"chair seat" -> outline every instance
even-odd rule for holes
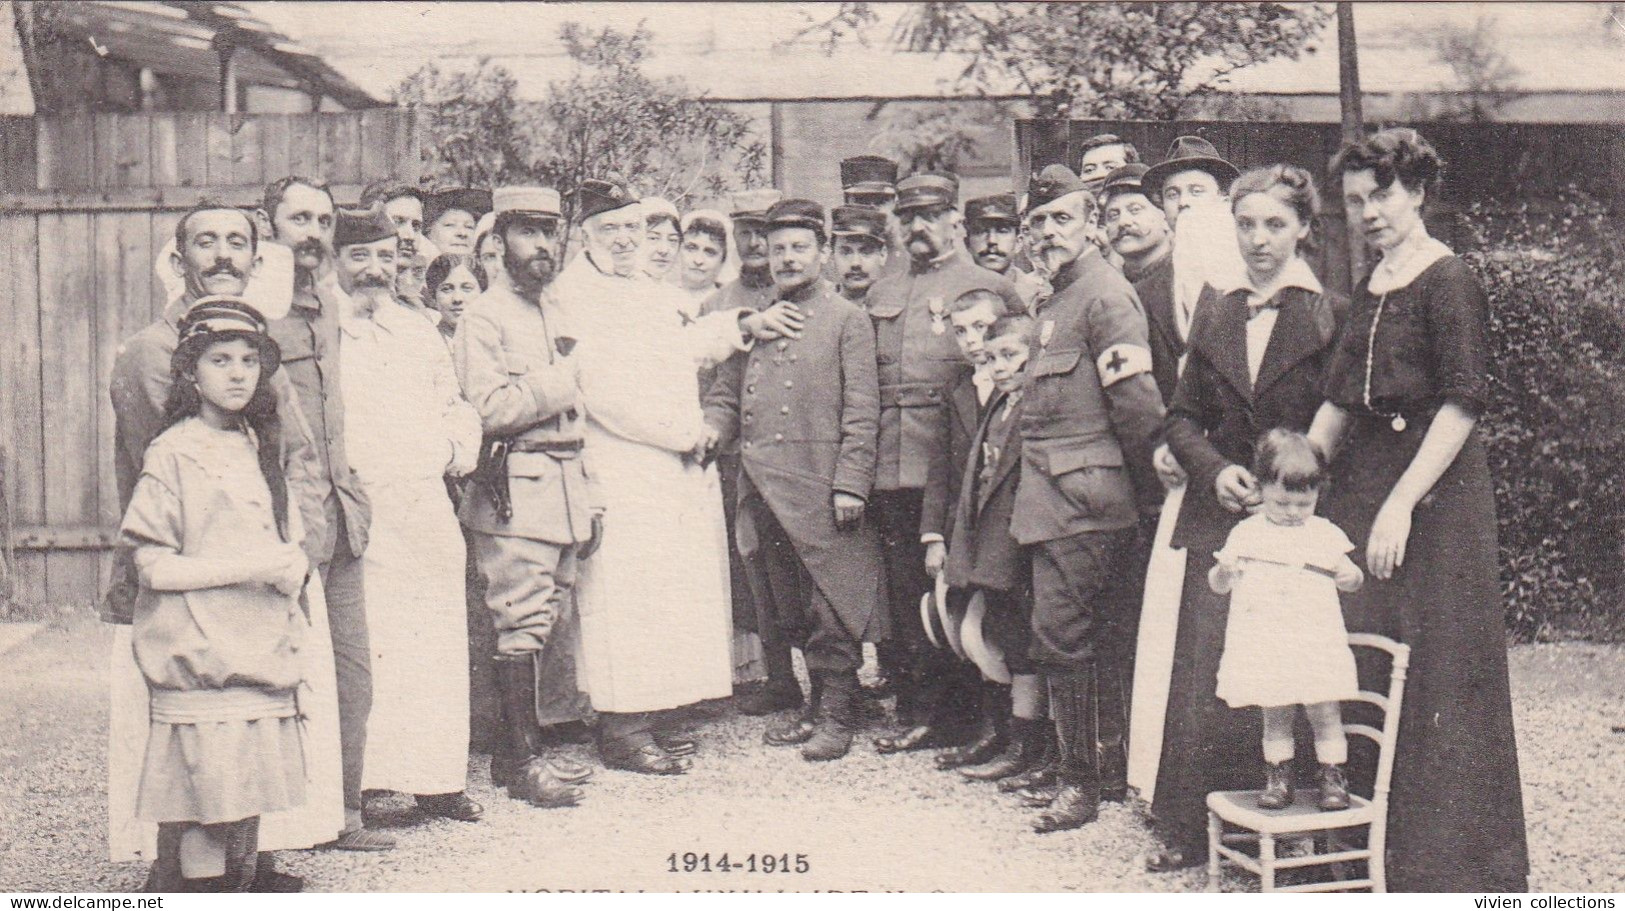
[[[1295,791],[1293,804],[1280,810],[1264,810],[1256,805],[1262,790],[1224,791],[1208,793],[1206,800],[1207,808],[1226,822],[1261,833],[1279,834],[1323,830],[1370,824],[1375,816],[1369,799],[1350,794],[1351,808],[1339,811],[1323,811],[1318,808],[1320,789],[1304,788]]]

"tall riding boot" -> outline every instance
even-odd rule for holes
[[[1093,713],[1096,731],[1098,764],[1102,800],[1122,803],[1127,797],[1127,744],[1128,716],[1127,679],[1121,667],[1116,662],[1104,661],[1097,665],[1095,675],[1096,699]]]
[[[819,702],[818,717],[813,734],[802,748],[802,757],[808,761],[827,761],[842,758],[849,752],[852,743],[861,689],[855,672],[835,672],[826,676]]]
[[[939,769],[950,769],[983,763],[994,757],[1004,748],[1007,738],[1007,725],[1010,715],[1010,686],[987,681],[979,681],[979,724],[970,743],[945,750],[937,755],[935,763]]]
[[[1052,806],[1034,822],[1034,832],[1043,833],[1080,828],[1099,817],[1100,787],[1095,749],[1093,674],[1089,671],[1049,676],[1051,709],[1055,718],[1060,749],[1057,777],[1060,787]]]
[[[545,760],[542,734],[535,715],[536,694],[535,655],[510,656],[498,655],[493,658],[499,692],[503,738],[499,751],[492,758],[492,779],[494,785],[506,788],[511,798],[527,801],[539,807],[562,807],[575,805],[584,794],[581,790],[559,779]]]
[[[1049,726],[1047,720],[1013,717],[1008,722],[1009,732],[1005,749],[985,764],[969,766],[960,769],[960,774],[969,780],[984,781],[1003,781],[1026,771],[1038,761],[1047,741],[1046,730]]]

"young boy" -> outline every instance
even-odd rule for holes
[[[1006,300],[992,288],[973,288],[949,303],[948,321],[961,355],[973,368],[942,391],[940,409],[945,413],[937,425],[946,428],[945,440],[931,452],[922,502],[921,541],[925,546],[926,573],[933,577],[942,572],[964,469],[973,451],[972,441],[994,387],[985,365],[985,343],[989,329],[1006,310]],[[1004,721],[1009,712],[1005,687],[984,683],[972,664],[954,662],[950,656],[942,656],[938,704],[939,722],[951,727],[968,722],[972,711],[979,715],[977,727],[966,743],[946,749],[935,758],[938,768],[946,769],[986,762],[1004,746]],[[961,608],[968,594],[962,591],[949,593]]]
[[[1030,567],[1024,550],[1009,533],[1020,462],[1019,406],[1037,325],[1027,313],[1001,315],[987,331],[984,365],[995,389],[971,443],[970,456],[965,466],[946,562],[947,583],[953,588],[981,593],[987,606],[983,636],[1001,646],[1012,677],[1008,699],[1010,736],[1003,752],[986,764],[963,769],[961,774],[973,780],[1012,780],[1011,791],[1022,785],[1045,784],[1038,774],[1047,762],[1050,726],[1045,720],[1044,685],[1028,656],[1031,627]]]

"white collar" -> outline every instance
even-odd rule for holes
[[[1324,294],[1323,286],[1305,260],[1300,257],[1293,257],[1280,271],[1271,282],[1261,288],[1255,287],[1249,275],[1244,274],[1236,289],[1250,292],[1256,300],[1267,301],[1284,289],[1290,287],[1300,288],[1315,294]]]
[[[1368,284],[1368,290],[1374,295],[1382,295],[1408,286],[1423,272],[1439,260],[1455,254],[1448,246],[1431,236],[1426,236],[1423,240],[1385,253],[1372,272]]]

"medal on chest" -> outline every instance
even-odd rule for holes
[[[946,306],[942,297],[932,297],[927,299],[927,307],[931,317],[931,331],[938,336],[946,333]]]

